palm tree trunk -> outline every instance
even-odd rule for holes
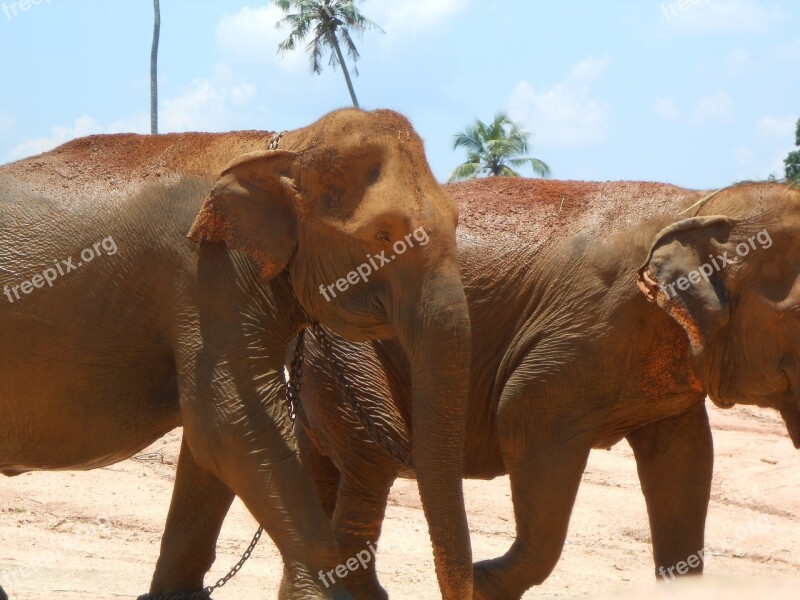
[[[157,68],[158,50],[160,34],[160,5],[159,0],[153,0],[154,4],[154,25],[153,38],[151,50],[151,62],[150,66],[151,76],[150,96],[151,110],[151,134],[158,134],[158,107],[157,74]]]
[[[347,68],[335,32],[330,32],[328,33],[331,44],[336,52],[339,63],[341,66],[354,107],[358,109],[360,107],[352,83],[350,75]]]

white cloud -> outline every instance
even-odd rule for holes
[[[564,81],[555,84],[548,89],[540,91],[526,81],[520,81],[513,90],[509,99],[509,114],[512,119],[518,121],[533,134],[534,143],[543,146],[579,147],[604,142],[607,136],[607,107],[591,97],[591,83],[602,75],[611,62],[606,58],[602,59],[589,58],[575,66]]]
[[[448,19],[467,8],[472,0],[373,0],[365,5],[364,14],[384,29],[387,41],[392,42],[413,36],[423,31],[435,29]]]
[[[591,82],[598,78],[607,70],[610,65],[610,60],[608,57],[598,58],[590,57],[575,65],[571,70],[569,76],[570,80],[577,82]]]
[[[777,117],[771,116],[765,116],[760,118],[756,122],[756,130],[759,136],[764,138],[773,139],[784,140],[788,142],[794,139],[798,116],[792,116]]]
[[[224,14],[217,26],[216,37],[217,47],[223,52],[242,60],[252,61],[258,63],[277,64],[289,70],[295,71],[304,67],[307,61],[304,46],[287,53],[278,53],[278,44],[287,37],[288,31],[283,27],[279,28],[275,27],[285,15],[281,9],[271,3],[265,6],[257,7],[245,6],[233,14]]]
[[[677,105],[673,99],[669,98],[659,98],[654,102],[653,109],[658,115],[666,119],[673,120],[677,119],[679,116],[679,110]]]
[[[50,135],[26,140],[11,149],[7,160],[15,160],[47,151],[74,138],[99,133],[103,130],[94,118],[84,115],[75,120],[73,126],[55,126],[51,128]]]
[[[773,25],[778,24],[785,20],[785,15],[781,7],[754,0],[666,0],[661,6],[668,27],[672,30],[688,33],[718,33],[722,32],[763,33],[769,31]],[[687,8],[679,8],[682,1]]]
[[[247,82],[230,83],[227,76],[220,75],[207,79],[199,79],[192,82],[186,92],[178,96],[166,99],[162,102],[160,112],[160,131],[182,132],[195,130],[206,131],[216,131],[227,130],[234,126],[236,109],[240,109],[248,105],[255,96],[255,86]]]
[[[208,131],[223,131],[235,128],[242,109],[250,104],[255,96],[255,86],[247,82],[236,82],[224,68],[217,68],[211,78],[194,80],[185,92],[177,96],[164,98],[160,101],[159,116],[159,132]],[[50,150],[74,138],[101,133],[119,133],[123,132],[150,133],[150,113],[139,113],[115,121],[107,125],[103,125],[88,115],[81,116],[70,126],[56,126],[51,129],[50,135],[23,141],[12,149],[6,159],[15,160]]]
[[[50,135],[26,140],[12,148],[5,159],[11,161],[39,154],[50,150],[75,138],[96,134],[129,132],[138,133],[149,133],[149,114],[143,113],[115,121],[104,127],[93,118],[87,115],[83,115],[77,118],[71,126],[52,126]]]
[[[700,99],[697,104],[692,115],[692,120],[697,124],[705,124],[717,121],[723,121],[730,120],[733,116],[735,111],[733,101],[729,93],[725,91],[720,91],[710,96]]]

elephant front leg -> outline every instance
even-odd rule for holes
[[[182,400],[182,418],[184,422],[184,435],[192,454],[200,465],[211,472],[239,497],[278,547],[290,576],[288,584],[281,587],[280,599],[305,599],[350,598],[338,588],[326,588],[318,576],[318,572],[333,569],[339,564],[339,556],[330,522],[321,505],[317,493],[299,459],[289,433],[288,417],[278,398],[279,384],[278,380],[265,401],[252,406],[235,394],[208,394],[210,401]]]
[[[530,587],[541,584],[553,570],[560,556],[566,538],[570,516],[591,448],[591,434],[594,425],[593,415],[586,413],[558,414],[571,408],[553,400],[551,395],[528,384],[527,375],[511,378],[504,391],[498,412],[498,436],[504,462],[509,472],[516,525],[516,538],[510,549],[501,557],[476,563],[474,569],[474,599],[479,600],[519,600]]]
[[[336,569],[320,575],[329,585],[334,582],[343,583],[355,600],[388,600],[388,595],[378,581],[376,569],[376,548],[380,534],[390,488],[397,474],[397,468],[374,444],[359,440],[356,445],[347,449],[347,471],[341,472],[329,457],[322,455],[302,427],[296,427],[302,461],[310,473],[327,513],[331,515],[340,553],[340,565]],[[299,412],[298,420],[305,420],[302,407]],[[288,576],[284,572],[284,582]]]
[[[704,530],[711,488],[713,465],[713,442],[705,405],[700,402],[684,414],[640,428],[630,433],[627,438],[634,452],[642,490],[646,501],[651,530],[656,575],[668,581],[682,575],[702,574],[704,557]]]
[[[388,594],[379,582],[376,569],[377,553],[377,546],[380,536],[390,489],[396,475],[396,469],[373,464],[370,471],[359,471],[358,475],[345,474],[342,479],[334,519],[334,527],[343,563],[347,568],[344,577],[343,582],[356,600],[388,600]]]
[[[215,549],[219,533],[234,496],[233,492],[216,477],[198,466],[184,440],[181,449],[171,505],[162,541],[160,554],[150,590],[150,594],[199,590],[203,587],[203,579],[215,560]]]

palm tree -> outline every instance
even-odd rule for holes
[[[448,179],[449,182],[473,179],[483,176],[522,177],[514,168],[530,165],[534,173],[542,178],[550,176],[550,167],[541,160],[524,156],[528,149],[528,133],[522,130],[500,111],[489,125],[477,119],[475,125],[469,126],[462,132],[455,136],[454,149],[462,147],[467,150],[467,161],[455,168]]]
[[[310,52],[310,66],[313,73],[320,74],[322,70],[322,58],[326,47],[331,51],[329,63],[332,67],[340,64],[354,107],[360,108],[341,48],[342,44],[355,64],[360,55],[350,35],[350,30],[360,34],[369,29],[377,29],[383,31],[379,26],[359,12],[352,0],[273,0],[276,5],[286,13],[286,17],[278,22],[277,27],[287,24],[292,28],[288,38],[279,44],[279,51],[284,52],[291,51],[313,31],[313,37],[306,47]],[[354,74],[359,75],[354,65]]]
[[[785,176],[788,181],[794,184],[800,185],[800,149],[789,153],[784,162],[785,164]],[[796,146],[800,147],[800,119],[798,119],[796,129]]]
[[[158,50],[160,34],[160,5],[159,0],[153,0],[154,6],[154,27],[151,51],[151,62],[150,66],[151,76],[150,94],[151,106],[151,134],[158,134],[158,102],[157,79],[157,68]]]

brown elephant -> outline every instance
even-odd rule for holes
[[[147,136],[117,135],[80,138],[49,153],[0,167],[0,473],[10,476],[32,470],[91,469],[123,460],[181,424],[184,436],[171,508],[151,589],[153,595],[199,589],[215,555],[215,541],[234,494],[239,496],[278,546],[289,574],[281,590],[281,598],[351,597],[340,586],[321,581],[316,573],[338,566],[339,554],[328,518],[299,459],[283,394],[283,360],[287,343],[309,322],[318,321],[350,340],[395,337],[411,356],[417,427],[413,447],[444,599],[471,598],[471,554],[462,493],[462,453],[469,360],[470,326],[456,259],[454,204],[431,174],[420,139],[406,119],[391,111],[344,110],[331,113],[309,127],[284,134],[277,149],[266,148],[272,137],[264,132]],[[367,275],[360,269],[367,257],[385,260]]]
[[[472,322],[473,340],[465,458],[465,477],[482,479],[509,473],[518,537],[503,557],[475,564],[475,597],[487,600],[519,599],[528,588],[545,580],[560,557],[575,496],[591,448],[608,448],[626,437],[633,449],[649,515],[657,574],[701,573],[704,531],[712,474],[712,439],[705,407],[706,393],[720,407],[742,402],[779,409],[796,447],[800,445],[800,260],[800,191],[775,183],[740,185],[709,196],[668,185],[641,183],[596,183],[494,179],[448,187],[460,209],[459,259]],[[328,513],[332,514],[341,553],[349,557],[379,538],[389,489],[397,474],[413,477],[372,442],[339,392],[317,342],[311,337],[307,350],[298,433],[302,460],[309,466]],[[410,393],[410,361],[395,342],[353,343],[334,339],[331,344],[343,363],[360,366],[347,371],[347,384],[360,391],[360,401],[386,435],[403,444],[418,422]],[[348,587],[357,599],[386,598],[371,563],[348,576]]]

